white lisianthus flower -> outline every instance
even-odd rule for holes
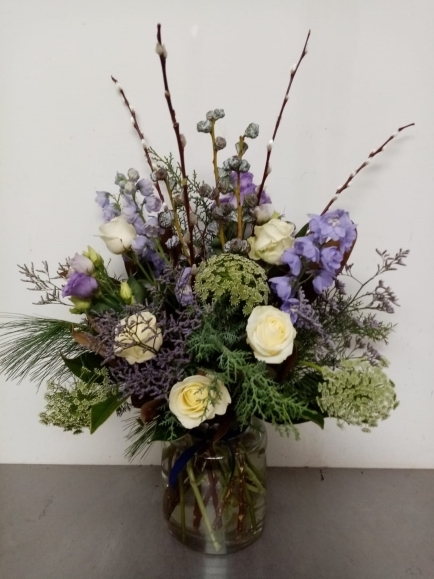
[[[172,388],[169,395],[169,407],[171,411],[185,428],[189,429],[197,427],[204,421],[215,417],[216,414],[221,415],[225,414],[228,405],[231,401],[230,395],[227,389],[221,381],[217,380],[212,376],[195,375],[187,378],[182,381],[175,384]],[[213,385],[212,391],[209,390],[212,383]]]
[[[100,226],[99,229],[101,239],[105,242],[108,249],[115,254],[120,254],[124,253],[130,249],[133,241],[138,236],[133,225],[128,223],[122,216],[117,216],[107,223]]]
[[[87,275],[91,275],[94,271],[95,267],[91,260],[87,257],[83,255],[76,253],[74,257],[68,260],[69,269],[68,273],[68,277],[74,273],[82,273]]]
[[[129,364],[142,363],[147,361],[155,357],[163,342],[161,329],[157,328],[157,321],[154,315],[148,311],[143,311],[122,320],[119,324],[124,328],[115,338],[116,345],[114,351],[116,356],[125,358]]]
[[[294,340],[296,336],[296,331],[291,321],[290,315],[272,306],[257,306],[253,310],[248,319],[247,326],[247,342],[251,347],[256,359],[271,364],[279,364],[289,357],[293,351]]]
[[[294,239],[293,235],[295,228],[294,224],[286,222],[276,218],[273,218],[262,226],[255,226],[254,231],[254,236],[248,239],[251,249],[249,257],[254,260],[262,260],[270,264],[282,264],[281,258],[285,250],[290,249],[294,243]]]

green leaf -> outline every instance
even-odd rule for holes
[[[306,235],[309,228],[309,224],[307,222],[297,233],[295,236],[296,238],[300,237],[304,237]]]
[[[109,397],[105,400],[91,406],[91,422],[90,433],[93,434],[117,409],[128,397],[123,397],[116,394]]]
[[[62,355],[61,356],[65,365],[70,371],[73,374],[83,381],[88,382],[94,381],[95,382],[101,382],[104,378],[96,374],[95,370],[101,367],[102,358],[96,354],[89,352],[84,352],[84,353],[74,358],[68,358]]]
[[[299,421],[302,422],[307,421],[311,421],[318,425],[321,429],[324,429],[324,416],[320,413],[316,411],[308,409],[304,409],[301,414],[303,420]]]
[[[144,303],[145,299],[146,292],[144,286],[137,281],[134,277],[133,275],[130,275],[128,279],[128,283],[130,287],[136,302],[141,304]]]

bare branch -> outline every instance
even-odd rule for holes
[[[351,173],[343,185],[337,189],[333,198],[329,202],[321,214],[323,214],[327,212],[332,204],[338,199],[338,195],[340,195],[343,191],[349,187],[352,181],[356,175],[370,163],[371,159],[383,151],[387,144],[395,138],[399,133],[407,128],[411,127],[415,125],[415,123],[412,123],[401,127],[392,135],[378,148],[371,151],[368,157],[356,170]]]
[[[173,107],[169,88],[166,68],[167,52],[162,42],[161,29],[161,24],[157,25],[157,53],[159,56],[162,70],[166,101],[167,103],[176,137],[180,159],[180,165],[182,177],[183,200],[185,207],[187,222],[188,233],[186,241],[189,249],[190,257],[190,265],[194,264],[195,258],[193,242],[193,232],[194,224],[192,223],[191,214],[190,203],[188,195],[188,180],[186,172],[184,151],[185,143],[185,138],[181,134],[175,111]]]
[[[130,103],[126,96],[125,92],[117,80],[117,79],[111,76],[112,81],[114,82],[122,97],[124,102],[128,109],[131,115],[131,120],[134,127],[141,141],[145,156],[148,163],[152,171],[154,170],[148,147],[143,133],[140,128],[138,124],[137,117],[134,107]],[[159,184],[157,180],[154,184],[157,191],[162,202],[164,202],[164,198]]]
[[[310,30],[309,30],[301,55],[296,65],[291,68],[290,75],[290,79],[279,114],[277,119],[272,138],[267,147],[267,153],[266,162],[261,183],[258,189],[257,197],[259,206],[266,179],[272,170],[269,163],[273,144],[281,121],[284,110],[289,98],[289,93],[294,79],[300,65],[307,53],[307,47],[311,32]]]

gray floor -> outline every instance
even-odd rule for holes
[[[413,577],[434,578],[434,471],[317,469],[270,469],[267,527],[261,539],[246,550],[231,556],[203,556],[187,549],[170,537],[165,528],[160,510],[161,488],[159,469],[155,467],[48,466],[2,465],[0,469],[0,578],[5,579],[220,579],[406,579]]]

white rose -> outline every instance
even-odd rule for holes
[[[148,311],[143,311],[122,320],[121,324],[125,329],[114,337],[116,345],[114,352],[116,356],[125,358],[129,364],[140,363],[147,361],[155,357],[163,342],[161,329],[157,328],[155,316]]]
[[[230,395],[227,389],[221,381],[216,380],[211,376],[195,375],[175,384],[172,388],[169,395],[169,407],[171,411],[178,419],[183,426],[188,429],[195,428],[204,421],[208,419],[214,418],[216,414],[221,415],[225,414],[228,405],[231,401]],[[213,388],[210,396],[209,387],[214,381]]]
[[[257,306],[253,310],[248,319],[247,326],[247,342],[252,348],[255,358],[270,364],[277,364],[282,362],[292,354],[294,341],[296,335],[296,331],[292,324],[290,315],[272,306]]]
[[[136,231],[133,225],[128,223],[122,216],[117,216],[107,223],[99,227],[100,236],[106,244],[107,248],[114,254],[121,254],[126,252],[131,246],[133,241],[137,235]]]
[[[254,260],[262,260],[271,264],[282,264],[281,258],[284,251],[291,248],[294,243],[293,234],[295,227],[292,223],[288,223],[277,218],[273,218],[262,226],[255,226],[254,231],[254,237],[249,238],[251,249],[249,257]]]

